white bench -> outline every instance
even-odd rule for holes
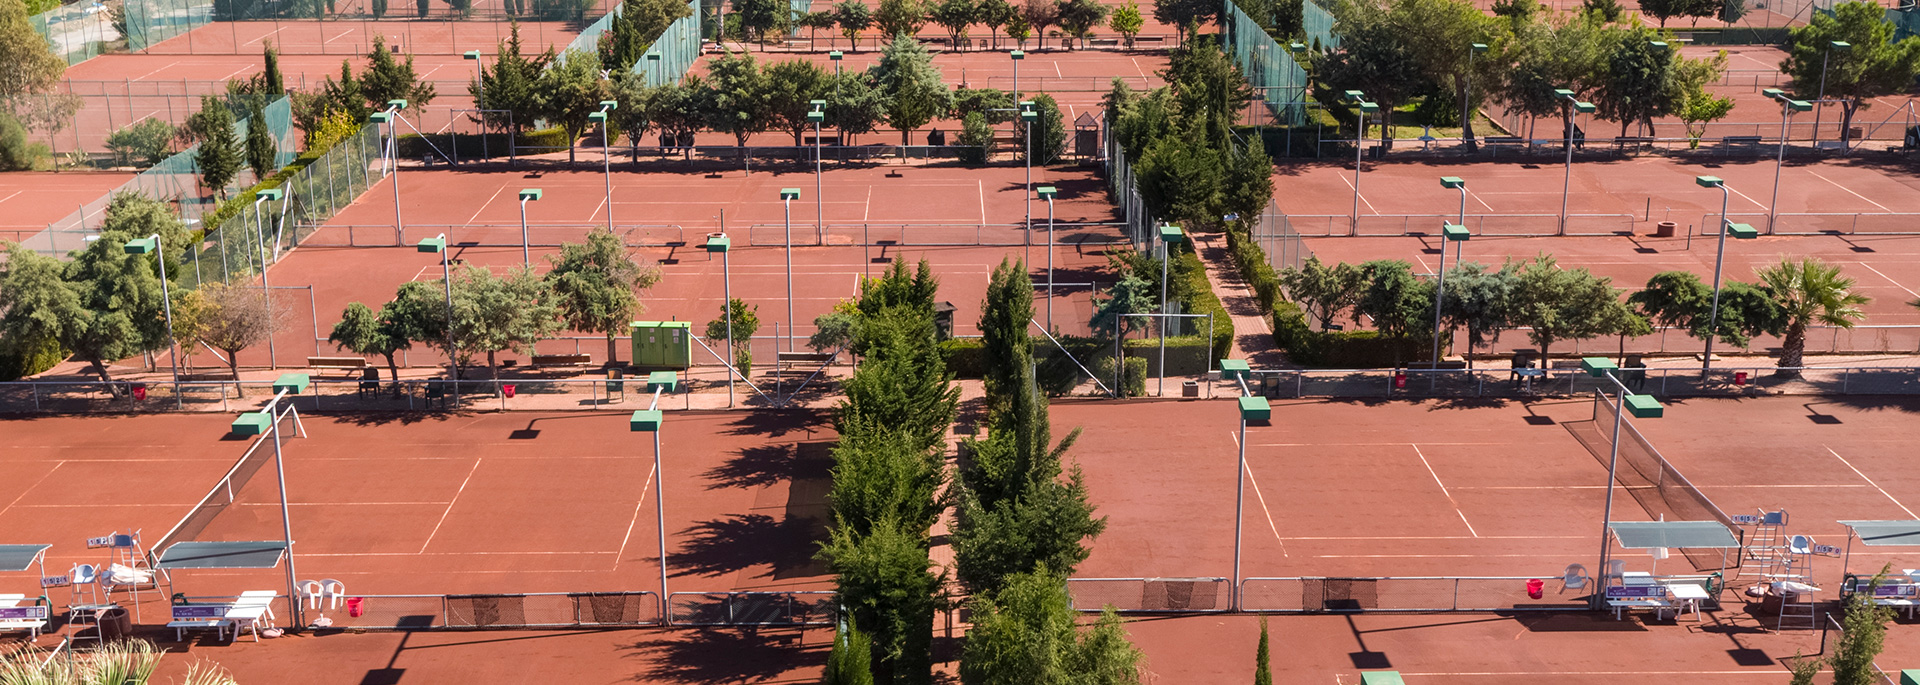
[[[176,641],[183,641],[185,630],[215,629],[217,638],[225,639],[227,628],[233,628],[235,639],[242,630],[252,631],[255,641],[259,641],[259,627],[263,623],[271,627],[274,616],[269,605],[279,596],[274,591],[247,591],[230,603],[185,604],[173,605],[170,620],[166,627],[176,629]]]
[[[31,638],[37,638],[42,630],[47,624],[50,617],[50,610],[48,606],[36,604],[21,606],[26,600],[23,594],[0,594],[0,632],[28,631]]]
[[[1622,620],[1624,611],[1631,609],[1655,609],[1657,619],[1663,618],[1666,610],[1676,609],[1677,605],[1668,599],[1669,592],[1667,587],[1660,585],[1630,585],[1605,587],[1605,594],[1608,606],[1613,609],[1617,620]]]
[[[225,639],[225,629],[233,623],[226,618],[227,613],[233,606],[229,604],[185,604],[172,606],[170,620],[166,627],[176,630],[176,641],[183,641],[185,630],[197,630],[214,629],[218,639]]]

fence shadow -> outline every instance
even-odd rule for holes
[[[795,671],[823,666],[831,646],[830,639],[823,637],[813,644],[805,644],[805,630],[764,629],[755,631],[708,630],[668,633],[659,638],[637,642],[622,649],[626,658],[648,660],[651,665],[642,673],[635,673],[627,679],[633,682],[711,683],[745,683],[775,681]]]

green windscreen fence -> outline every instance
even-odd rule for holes
[[[376,124],[368,124],[281,183],[282,200],[255,202],[207,232],[205,241],[183,261],[191,265],[191,271],[179,277],[181,282],[196,287],[203,282],[229,282],[255,273],[274,262],[288,250],[306,241],[313,232],[384,177],[384,165],[380,163],[383,139]]]
[[[600,37],[611,27],[612,23],[619,15],[625,3],[617,3],[612,10],[584,28],[566,47],[561,53],[572,50],[580,50],[590,53],[597,53]]]
[[[1310,46],[1319,50],[1332,50],[1338,48],[1340,43],[1334,32],[1335,21],[1333,15],[1314,0],[1301,0],[1304,29]]]
[[[1274,121],[1290,126],[1304,123],[1307,79],[1305,71],[1294,61],[1290,52],[1271,37],[1264,27],[1231,2],[1225,2],[1226,19],[1224,23],[1225,48],[1232,56],[1260,100],[1271,112]]]
[[[213,193],[201,187],[199,167],[195,161],[200,148],[197,144],[163,160],[108,194],[82,205],[69,215],[48,225],[48,229],[26,239],[22,245],[46,255],[61,257],[84,246],[87,237],[98,232],[108,203],[115,193],[137,192],[156,199],[176,203],[181,216],[193,229],[201,216],[217,202]],[[291,101],[283,97],[268,104],[263,112],[277,148],[275,167],[286,166],[298,156],[297,143],[291,120]],[[243,151],[248,129],[248,117],[238,113],[235,118],[235,141]],[[226,187],[230,190],[251,187],[256,181],[251,171],[243,169]]]
[[[153,45],[212,22],[215,3],[211,0],[122,0],[126,18],[127,50],[136,52],[144,50]]]
[[[693,0],[687,4],[692,13],[675,21],[650,45],[641,59],[630,68],[633,73],[646,75],[647,86],[657,86],[669,82],[677,82],[699,58],[702,45],[700,31],[700,9],[699,0]]]
[[[812,0],[789,0],[789,34],[797,37],[801,30],[799,23],[800,18],[810,13]]]
[[[119,32],[112,24],[104,6],[91,3],[77,3],[56,8],[31,17],[30,22],[35,31],[48,40],[55,54],[61,56],[70,67],[107,51],[107,46],[120,38]]]

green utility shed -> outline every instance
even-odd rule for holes
[[[630,326],[633,365],[643,369],[685,370],[690,366],[692,345],[690,323],[677,321],[651,322],[635,321]]]

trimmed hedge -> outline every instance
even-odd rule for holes
[[[1175,255],[1175,262],[1171,270],[1170,296],[1180,302],[1185,314],[1213,315],[1213,354],[1215,358],[1225,358],[1230,354],[1235,338],[1235,330],[1231,317],[1213,290],[1206,276],[1204,265],[1193,250],[1193,244],[1190,240]],[[1198,318],[1185,321],[1195,327],[1197,335],[1207,324]]]
[[[423,136],[416,134],[402,135],[397,142],[398,156],[404,159],[417,159],[433,153],[435,146],[444,152],[453,149],[457,140],[458,148],[451,153],[462,159],[478,159],[490,152],[495,158],[508,156],[509,147],[517,138],[507,133],[496,133],[484,135],[456,135],[449,133],[436,133]],[[568,138],[564,129],[554,127],[518,134],[519,153],[534,154],[568,150]],[[594,141],[598,141],[596,131]],[[432,146],[426,144],[430,139]]]
[[[1755,45],[1776,46],[1785,45],[1789,38],[1789,29],[1785,27],[1715,27],[1707,28],[1674,29],[1676,36],[1682,39],[1691,39],[1693,45]]]
[[[46,371],[64,360],[68,355],[54,340],[47,340],[37,345],[0,345],[0,381],[12,381]]]
[[[1039,369],[1038,385],[1054,394],[1063,394],[1085,379],[1077,367],[1060,355],[1052,343],[1044,338],[1034,338],[1034,356]],[[1209,350],[1204,336],[1180,336],[1167,338],[1166,355],[1169,376],[1190,376],[1202,374],[1210,370]],[[978,379],[984,376],[982,341],[976,338],[945,340],[939,344],[948,369],[958,379]],[[1070,349],[1091,370],[1103,360],[1111,360],[1111,340],[1104,344],[1089,338],[1062,336],[1061,343]],[[1130,359],[1141,360],[1149,376],[1158,376],[1159,342],[1157,338],[1127,339],[1123,344],[1123,353]],[[1102,378],[1102,382],[1111,382],[1111,363],[1107,365],[1108,375]]]
[[[1274,314],[1274,330],[1277,344],[1286,350],[1291,360],[1306,367],[1344,369],[1387,368],[1425,361],[1431,352],[1431,338],[1416,337],[1394,338],[1381,337],[1377,331],[1312,331],[1303,312],[1292,302],[1284,302]]]

